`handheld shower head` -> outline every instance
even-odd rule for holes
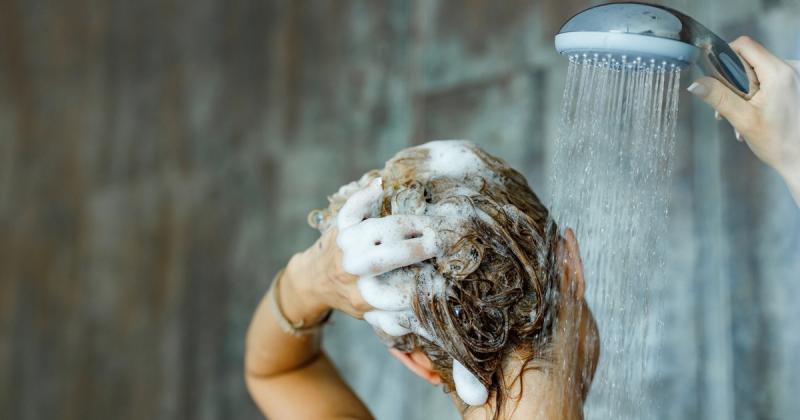
[[[704,73],[719,80],[742,97],[749,99],[759,90],[759,84],[752,69],[719,37],[692,18],[676,10],[662,6],[643,3],[627,2],[605,4],[586,9],[569,19],[561,28],[555,39],[555,45],[558,52],[563,55],[598,54],[615,61],[635,60],[639,59],[684,67],[697,63]]]

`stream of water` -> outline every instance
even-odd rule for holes
[[[681,69],[667,63],[637,60],[621,62],[595,56],[572,56],[570,60],[564,93],[559,134],[554,153],[550,207],[561,229],[571,227],[576,233],[583,257],[587,300],[596,318],[601,337],[601,357],[586,410],[588,419],[647,419],[652,409],[644,399],[644,391],[648,385],[648,362],[654,356],[647,346],[659,326],[647,313],[652,303],[648,298],[652,290],[662,287],[664,263],[661,250],[667,226],[668,195],[671,181],[671,160],[674,144]]]

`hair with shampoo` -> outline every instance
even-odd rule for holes
[[[378,176],[382,177],[386,194],[380,209],[380,216],[396,214],[397,209],[419,213],[426,206],[449,202],[473,210],[477,216],[467,218],[459,228],[445,234],[450,235],[449,245],[438,257],[428,261],[446,279],[442,293],[423,293],[420,283],[412,301],[413,310],[421,325],[437,337],[436,343],[416,334],[391,339],[391,345],[402,351],[422,350],[427,354],[450,391],[454,390],[451,361],[456,358],[486,386],[495,402],[495,418],[499,417],[512,385],[504,382],[503,362],[511,355],[525,360],[525,369],[535,369],[550,361],[549,354],[559,296],[557,275],[556,250],[560,236],[546,209],[522,175],[504,162],[469,143],[463,143],[482,162],[483,170],[462,177],[432,176],[429,166],[429,149],[418,147],[403,150],[387,163],[384,170],[368,172],[358,184],[362,185]],[[345,188],[331,197],[329,209],[310,214],[311,225],[324,228],[351,191]]]

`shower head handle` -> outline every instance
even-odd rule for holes
[[[696,63],[705,74],[716,79],[743,98],[749,99],[757,93],[760,88],[760,84],[752,67],[722,39],[710,30],[692,18],[675,10],[667,9],[680,18],[688,36],[682,41],[690,43],[695,46],[701,51]],[[662,6],[656,6],[666,8]]]
[[[558,50],[562,53],[581,52],[602,52],[605,47],[615,53],[630,53],[662,58],[685,65],[696,63],[707,76],[714,77],[742,97],[749,99],[759,90],[759,83],[751,67],[723,40],[704,26],[686,14],[664,6],[638,2],[625,2],[598,5],[585,10],[570,18],[561,28],[555,43],[569,46],[569,50]],[[581,48],[581,43],[587,41],[586,48]],[[674,51],[676,55],[672,56],[667,53]]]
[[[729,45],[712,34],[718,41],[705,43],[698,46],[703,52],[697,63],[702,69],[704,73],[720,81],[727,87],[732,90],[740,96],[748,100],[754,96],[760,89],[760,83],[752,67],[734,51],[729,46]],[[748,82],[745,84],[741,83],[744,81]]]

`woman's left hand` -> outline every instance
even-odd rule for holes
[[[339,211],[336,226],[325,232],[317,242],[305,251],[294,256],[287,267],[281,286],[282,305],[287,317],[295,324],[302,320],[306,326],[320,320],[332,309],[337,309],[359,319],[363,318],[364,313],[375,309],[363,298],[359,288],[359,279],[365,280],[361,284],[380,289],[381,299],[375,299],[374,305],[389,304],[389,308],[378,309],[397,309],[395,300],[402,300],[414,278],[401,273],[391,274],[377,280],[378,275],[428,259],[436,255],[439,248],[436,232],[432,228],[433,221],[430,217],[411,215],[393,215],[379,218],[378,211],[383,194],[381,179],[378,178],[365,188],[353,194]],[[385,299],[385,295],[397,295],[398,299]]]
[[[730,45],[745,60],[752,66],[760,82],[760,89],[750,100],[745,100],[713,78],[705,77],[698,80],[689,87],[689,91],[710,105],[736,129],[738,137],[742,136],[756,156],[779,172],[785,179],[800,206],[800,111],[800,63],[783,60],[774,55],[760,44],[747,37],[740,37]]]

